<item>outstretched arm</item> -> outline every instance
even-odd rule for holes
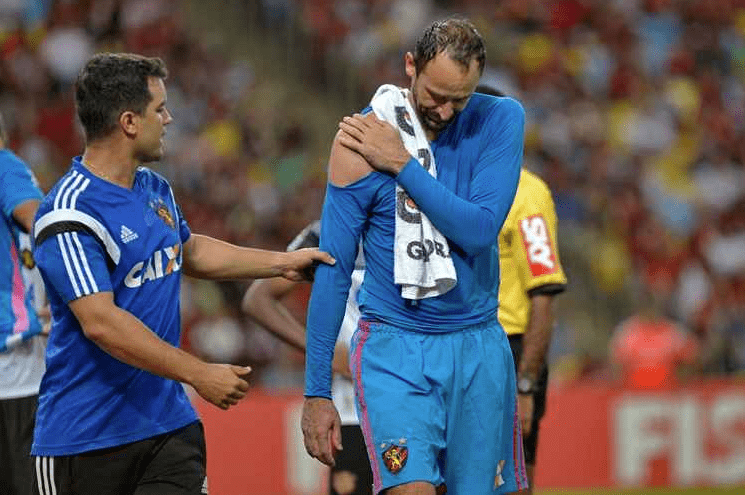
[[[301,281],[307,278],[303,271],[316,263],[334,264],[334,259],[324,252],[309,248],[291,252],[278,252],[238,246],[203,235],[192,234],[183,246],[184,258],[184,272],[192,277],[211,279],[229,279],[262,278],[280,276],[292,281]]]
[[[304,353],[306,349],[305,341],[306,333],[303,324],[296,319],[282,302],[283,298],[299,285],[299,283],[280,278],[268,278],[254,281],[246,292],[242,302],[242,310],[256,321],[283,341]],[[333,371],[351,379],[351,373],[349,367],[348,348],[343,344],[337,342],[333,360]]]

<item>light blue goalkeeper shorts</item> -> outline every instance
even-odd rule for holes
[[[452,332],[434,334],[406,330],[378,322],[362,319],[352,341],[351,360],[359,418],[372,468],[375,493],[394,486],[415,481],[425,481],[437,486],[446,485],[448,495],[465,495],[500,494],[527,488],[527,483],[519,419],[517,414],[514,364],[507,336],[496,320]]]

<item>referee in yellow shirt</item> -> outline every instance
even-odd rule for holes
[[[524,449],[530,492],[532,492],[539,422],[545,411],[548,375],[546,359],[552,334],[554,297],[565,290],[567,281],[558,256],[556,237],[557,233],[557,219],[551,193],[547,185],[533,173],[522,169],[515,199],[499,235],[500,277],[498,318],[509,337],[517,372],[518,405],[522,428]],[[477,92],[499,96],[504,95],[487,86],[481,85],[476,88]]]

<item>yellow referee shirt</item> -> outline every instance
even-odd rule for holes
[[[561,292],[565,289],[567,280],[560,263],[556,245],[557,219],[553,202],[549,188],[539,177],[524,169],[521,173],[517,191],[514,202],[499,235],[500,278],[498,320],[508,334],[524,333],[528,322],[530,306],[529,294],[534,291],[553,294]]]

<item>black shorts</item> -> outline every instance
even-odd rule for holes
[[[68,456],[49,457],[35,456],[34,495],[199,495],[207,493],[206,468],[206,448],[202,422],[196,422],[172,432],[125,445]]]
[[[38,396],[32,396],[0,400],[0,494],[7,495],[26,495],[31,493],[33,478],[33,465],[30,451],[33,437],[34,421],[38,400]]]
[[[530,434],[523,437],[524,452],[526,465],[535,465],[535,461],[539,429],[540,419],[545,415],[548,377],[548,367],[544,364],[539,374],[536,384],[536,388],[533,394],[534,398],[534,414]],[[522,334],[509,335],[509,340],[516,368],[516,372],[522,353]]]
[[[373,483],[372,474],[364,440],[360,426],[356,425],[343,425],[341,429],[343,450],[338,453],[335,460],[336,464],[331,470],[329,482],[329,494],[334,495],[373,495],[372,487]]]

